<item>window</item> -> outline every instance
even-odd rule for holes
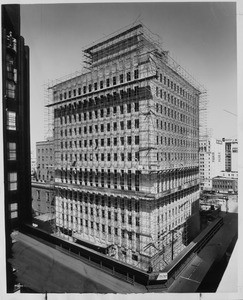
[[[16,160],[16,143],[12,142],[9,142],[8,145],[8,160]]]
[[[127,129],[131,129],[131,120],[128,120],[127,123]]]
[[[128,152],[128,161],[132,161],[132,153],[130,152]]]
[[[131,145],[132,141],[132,137],[130,136],[128,136],[127,139],[127,144],[130,145]]]
[[[124,137],[120,137],[121,146],[122,145],[124,145]]]
[[[139,152],[135,152],[135,161],[139,162],[140,156],[139,157]]]
[[[8,188],[10,191],[14,191],[17,190],[17,172],[9,172],[8,175]]]
[[[17,203],[11,203],[10,206],[11,215],[11,219],[16,218],[18,214],[17,211],[18,208]]]
[[[16,130],[16,112],[8,111],[7,112],[7,129],[12,130]]]
[[[103,89],[103,81],[100,81],[100,89]]]
[[[123,74],[120,74],[120,83],[123,83],[124,82],[124,78]]]
[[[127,104],[127,113],[131,113],[131,104]]]
[[[135,144],[138,145],[139,143],[139,136],[135,136]]]
[[[121,130],[124,130],[124,121],[122,121],[121,120],[120,125]]]
[[[12,82],[7,81],[7,87],[6,92],[7,90],[7,96],[10,98],[14,99],[15,97],[15,95],[16,85]]]
[[[121,153],[121,161],[124,161],[125,160],[125,156],[124,153]]]
[[[110,81],[108,77],[106,80],[106,86],[109,87],[110,83]]]
[[[135,119],[135,128],[138,129],[139,127],[139,119]]]
[[[116,77],[113,77],[113,85],[116,85]]]
[[[123,105],[120,105],[120,113],[123,114],[124,113],[124,109]]]
[[[139,110],[139,103],[137,102],[134,103],[134,108],[135,112],[138,112]]]
[[[137,68],[135,71],[134,69],[134,79],[138,79],[139,75],[139,72]]]
[[[131,79],[131,72],[127,72],[127,81],[130,81]]]

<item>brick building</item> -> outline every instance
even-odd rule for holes
[[[36,164],[37,168],[36,177],[37,181],[40,181],[49,182],[54,180],[54,170],[53,172],[54,164],[54,143],[52,139],[47,139],[49,140],[37,142],[36,145]]]
[[[65,80],[55,82],[49,88],[52,92],[48,106],[53,113],[55,163],[55,175],[56,223],[58,234],[69,239],[104,249],[112,257],[145,270],[160,270],[179,253],[199,230],[199,165],[198,151],[199,143],[199,102],[200,88],[192,82],[182,68],[178,69],[166,50],[164,52],[151,37],[145,26],[139,23],[88,47],[84,50],[88,71]]]

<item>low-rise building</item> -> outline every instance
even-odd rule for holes
[[[217,191],[221,193],[237,193],[238,191],[238,179],[224,177],[222,176],[217,176],[212,179],[212,188]]]
[[[53,181],[54,177],[54,144],[53,139],[49,139],[45,141],[36,142],[36,161],[37,171],[36,178],[38,181],[42,181],[47,182]]]
[[[40,182],[32,182],[32,207],[36,215],[39,215],[49,213],[53,213],[56,211],[55,210],[54,189],[52,184]]]

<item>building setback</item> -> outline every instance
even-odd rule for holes
[[[20,5],[2,5],[2,95],[3,127],[4,173],[5,217],[6,249],[6,260],[11,256],[11,239],[10,235],[13,230],[18,229],[25,223],[31,223],[31,180],[30,157],[30,136],[29,113],[29,48],[24,43],[24,39],[20,34]],[[12,269],[7,261],[7,291],[12,292],[14,288],[14,283],[12,275]]]
[[[57,235],[105,250],[107,254],[118,260],[148,271],[159,271],[179,253],[198,232],[199,228],[199,160],[198,156],[199,142],[199,88],[186,78],[166,51],[163,51],[149,35],[145,26],[140,23],[84,49],[88,72],[51,85],[52,95],[48,107],[54,112],[55,190]]]

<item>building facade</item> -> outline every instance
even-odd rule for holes
[[[200,182],[201,190],[208,190],[212,189],[212,178],[221,174],[221,172],[225,170],[225,146],[222,140],[217,139],[213,138],[209,137],[211,138],[205,138],[200,140],[199,145],[199,150],[200,172]]]
[[[20,5],[2,5],[2,89],[3,133],[4,173],[5,217],[6,247],[6,258],[8,259],[11,255],[11,239],[10,235],[13,230],[21,227],[25,222],[31,223],[31,184],[30,155],[30,135],[29,112],[29,47],[25,46],[24,39],[20,34]],[[11,266],[7,263],[7,291],[13,291],[13,286]]]
[[[178,254],[199,230],[199,160],[198,156],[199,138],[199,88],[195,86],[174,68],[167,51],[163,51],[151,38],[141,23],[89,47],[84,50],[87,62],[88,72],[52,85],[52,96],[48,105],[54,112],[54,124],[56,225],[60,236],[94,245],[105,249],[110,256],[144,270],[160,270]]]
[[[225,171],[229,171],[227,172],[234,171],[238,171],[238,143],[237,139],[227,139],[223,138],[223,141],[225,145]]]
[[[55,211],[54,190],[52,189],[54,188],[53,184],[40,182],[32,182],[32,207],[36,215],[47,214],[56,212]]]
[[[230,178],[218,176],[215,176],[212,181],[212,185],[214,190],[219,192],[222,193],[238,193],[238,179],[234,178]]]
[[[36,167],[37,165],[36,172],[36,180],[39,181],[46,182],[50,182],[54,180],[54,142],[51,138],[49,140],[37,142],[36,145]]]

